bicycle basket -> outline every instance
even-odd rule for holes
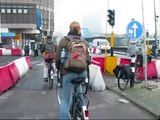
[[[124,71],[124,75],[125,73],[127,78],[128,76],[128,78],[133,75],[132,74],[131,66],[129,65],[122,65],[122,70]]]
[[[122,66],[118,66],[120,65],[116,66],[113,70],[113,72],[117,79],[119,77],[119,73],[122,68]]]

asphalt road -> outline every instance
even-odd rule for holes
[[[0,119],[55,119],[59,118],[59,106],[56,97],[55,87],[56,81],[52,90],[49,90],[47,84],[43,82],[43,60],[42,58],[34,59],[36,58],[31,58],[33,66],[33,68],[27,72],[27,73],[24,77],[19,80],[15,86],[8,91],[7,91],[0,96]],[[110,91],[106,90],[99,92],[89,90],[87,95],[89,98],[90,102],[89,109],[89,113],[90,119],[153,119],[153,117],[147,113],[130,102],[128,103],[123,103],[118,101],[118,100],[123,98],[122,97]],[[1,56],[0,59],[0,66],[2,66],[18,58],[19,57],[8,56],[4,56],[6,57]]]

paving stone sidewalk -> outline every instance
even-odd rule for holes
[[[107,87],[109,89],[124,97],[134,103],[148,112],[155,116],[159,116],[160,114],[160,83],[158,79],[154,80],[148,80],[147,83],[147,88],[146,86],[146,82],[144,81],[140,83],[136,84],[135,84],[134,88],[130,88],[128,84],[126,91],[125,89],[124,91],[119,90],[117,80],[114,75],[109,74],[105,73],[104,74],[104,80]]]

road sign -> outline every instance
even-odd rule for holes
[[[134,39],[138,39],[142,36],[143,30],[143,28],[141,24],[137,21],[134,20],[130,22],[127,27],[127,34],[131,39],[136,40]]]

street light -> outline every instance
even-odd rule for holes
[[[155,36],[155,41],[154,45],[157,46],[156,44],[157,42],[157,17],[159,16],[156,16],[156,9],[155,4],[155,0],[154,1],[154,13],[155,27],[155,33],[154,38]],[[154,50],[155,54],[154,52],[155,57],[157,57],[157,48],[155,46]]]

